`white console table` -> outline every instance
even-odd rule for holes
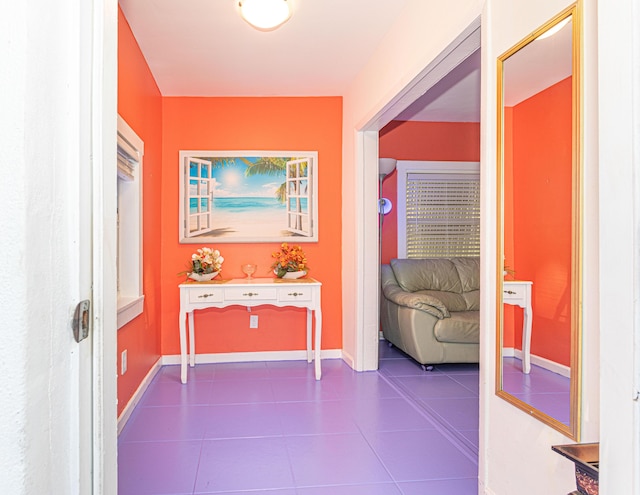
[[[320,361],[322,321],[321,306],[321,283],[311,278],[293,280],[273,278],[214,280],[208,282],[187,282],[179,285],[180,291],[180,314],[179,318],[181,362],[181,383],[187,383],[187,343],[186,320],[188,316],[189,340],[189,365],[195,367],[195,346],[194,311],[210,308],[221,308],[233,305],[240,305],[248,308],[261,305],[269,305],[281,307],[289,306],[307,308],[306,330],[307,334],[307,359],[309,363],[315,357],[315,376],[318,381],[321,377],[321,365]],[[312,312],[315,317],[315,343],[312,349]]]
[[[531,301],[532,297],[532,281],[509,281],[505,280],[503,283],[503,303],[506,304],[518,306],[524,309],[523,333],[522,340],[523,373],[527,374],[530,373],[530,351],[532,327],[533,310]]]

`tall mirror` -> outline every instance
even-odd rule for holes
[[[498,188],[497,359],[496,394],[512,404],[577,441],[579,437],[581,301],[581,180],[580,55],[579,10],[577,4],[558,15],[498,58]]]

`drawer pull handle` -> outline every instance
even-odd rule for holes
[[[198,298],[205,298],[212,297],[215,295],[212,293],[208,294],[199,295]]]
[[[260,294],[258,293],[254,293],[250,292],[248,293],[244,293],[241,295],[250,297],[254,296],[258,296]]]
[[[294,292],[292,293],[288,293],[289,296],[294,296],[294,297],[298,296],[302,296],[305,294],[303,293]]]
[[[503,291],[507,294],[516,294],[516,292],[514,291],[508,290]]]

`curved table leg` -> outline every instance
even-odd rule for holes
[[[525,307],[524,310],[523,335],[523,373],[527,374],[530,373],[531,366],[530,359],[531,342],[532,326],[532,318],[531,311],[530,307]]]
[[[311,363],[313,358],[312,347],[312,310],[309,308],[307,308],[307,319],[306,323],[307,327],[306,326],[307,332],[306,338],[307,352],[307,363]]]
[[[181,310],[179,321],[180,352],[181,360],[181,381],[183,384],[187,382],[187,369],[186,336],[186,313]]]
[[[319,308],[314,311],[315,315],[315,376],[316,380],[320,380],[322,375],[321,368],[321,345],[322,323],[322,316],[321,309]]]
[[[195,367],[195,341],[194,318],[194,311],[188,312],[189,322],[189,363],[191,367]]]

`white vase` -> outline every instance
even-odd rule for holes
[[[187,276],[193,280],[198,281],[209,281],[219,274],[219,271],[218,271],[206,274],[200,274],[192,272]]]
[[[293,272],[287,272],[283,275],[282,279],[297,279],[302,277],[306,275],[307,272],[303,270],[299,271]]]

